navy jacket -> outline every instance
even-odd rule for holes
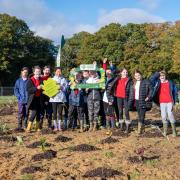
[[[17,97],[18,101],[19,102],[23,104],[26,104],[28,100],[28,94],[26,90],[27,82],[27,80],[22,80],[24,79],[21,78],[17,79],[14,87],[14,95]]]
[[[157,104],[159,104],[159,91],[161,82],[160,81],[159,77],[159,73],[157,72],[150,77],[150,81],[152,82],[153,86],[153,95],[152,93],[153,101]],[[179,102],[178,95],[178,91],[176,86],[174,82],[170,80],[169,79],[170,87],[170,94],[173,100],[174,105],[177,102]]]
[[[69,97],[69,105],[77,106],[82,107],[84,106],[84,90],[78,90],[78,92],[79,93],[75,94],[75,90],[71,90]]]

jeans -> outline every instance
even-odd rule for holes
[[[175,120],[173,112],[173,103],[160,103],[161,116],[163,124],[164,123],[168,123],[167,118],[167,116],[170,122],[171,123],[175,123]]]
[[[138,115],[138,122],[139,122],[143,124],[144,124],[145,117],[146,111],[146,109],[144,108],[139,107],[139,101],[137,100],[136,99],[135,103]]]

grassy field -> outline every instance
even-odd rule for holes
[[[17,100],[15,96],[0,96],[0,106],[6,105],[9,104],[9,105],[13,104],[17,102]]]

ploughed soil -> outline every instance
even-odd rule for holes
[[[112,130],[108,134],[106,129],[99,130],[95,132],[89,132],[79,133],[79,130],[57,132],[55,133],[47,128],[47,122],[45,121],[43,132],[34,132],[30,133],[15,131],[17,124],[17,107],[12,107],[12,112],[7,105],[8,109],[3,109],[3,114],[0,115],[0,124],[6,124],[10,129],[10,133],[0,134],[0,179],[5,180],[33,179],[42,180],[50,179],[54,180],[75,179],[97,179],[101,180],[106,179],[129,180],[127,179],[137,180],[141,179],[154,180],[158,179],[167,180],[180,180],[180,109],[176,111],[176,116],[178,123],[177,132],[178,130],[178,137],[173,139],[171,129],[169,126],[169,133],[168,137],[164,137],[160,131],[154,127],[159,126],[162,131],[159,109],[155,108],[150,112],[147,112],[145,133],[139,137],[137,134],[137,117],[136,113],[131,113],[131,118],[133,122],[131,127],[131,131],[128,135],[119,129]],[[19,144],[17,136],[22,136],[23,142]],[[42,149],[42,137],[46,141]],[[152,129],[151,123],[154,125]]]

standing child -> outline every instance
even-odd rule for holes
[[[116,78],[115,79],[111,86],[111,90],[112,94],[114,94],[117,99],[117,102],[119,114],[119,122],[121,130],[123,130],[123,126],[125,122],[126,125],[126,130],[127,134],[129,131],[129,127],[131,123],[129,112],[128,105],[128,101],[130,90],[130,85],[132,81],[131,78],[128,77],[128,73],[127,69],[123,68],[120,72],[120,76],[119,76]],[[123,117],[123,112],[125,112],[125,120]]]
[[[63,110],[66,111],[67,111],[67,108],[65,103],[67,102],[66,96],[66,92],[67,86],[68,85],[66,79],[62,76],[62,72],[60,67],[57,67],[55,70],[55,76],[53,78],[57,83],[60,87],[58,94],[51,98],[50,97],[50,101],[52,104],[53,114],[54,130],[55,131],[60,131],[62,130],[61,126],[61,122],[63,117]]]
[[[129,97],[128,104],[130,110],[134,110],[134,108],[136,108],[138,115],[138,134],[142,134],[144,130],[144,124],[146,111],[151,109],[152,105],[151,98],[152,100],[152,87],[151,82],[147,79],[143,79],[142,74],[140,71],[136,70],[134,74],[134,82],[131,83],[130,89],[130,93]]]
[[[163,124],[164,133],[165,137],[167,135],[168,123],[167,116],[171,124],[173,134],[173,138],[177,136],[176,127],[175,125],[176,121],[173,112],[173,106],[177,104],[178,104],[179,100],[178,97],[178,93],[176,85],[170,80],[167,80],[166,77],[166,72],[164,71],[160,71],[160,73],[156,73],[151,77],[151,81],[152,79],[154,84],[153,98],[155,102],[156,103],[160,105],[161,115],[162,120]]]
[[[113,83],[114,78],[113,78],[111,69],[106,69],[106,82],[105,91],[103,97],[103,102],[104,110],[106,117],[106,127],[108,130],[111,126],[111,128],[115,128],[115,118],[114,101],[114,96],[111,94],[110,89],[112,81]]]
[[[41,110],[41,104],[42,90],[41,83],[42,85],[41,72],[41,68],[39,66],[35,66],[33,69],[33,76],[29,79],[27,83],[28,101],[27,106],[28,110],[31,110],[31,116],[30,116],[27,128],[27,132],[30,132],[31,130],[32,124],[35,118],[36,118],[36,130],[39,131],[40,131],[40,123],[39,125]]]
[[[42,109],[41,116],[40,125],[42,130],[43,125],[43,121],[44,117],[46,117],[48,121],[48,128],[52,128],[52,105],[49,101],[50,98],[47,95],[43,94],[42,95]],[[45,66],[43,70],[43,76],[41,77],[42,79],[42,81],[46,81],[47,80],[51,77],[51,73],[50,66]]]
[[[71,90],[69,97],[69,107],[68,118],[70,122],[70,126],[74,128],[75,117],[76,113],[80,122],[80,132],[83,132],[84,130],[84,119],[85,121],[84,114],[84,90],[80,89],[73,89],[75,90]],[[79,72],[76,76],[76,84],[82,83],[82,74],[80,73]]]
[[[25,128],[27,127],[27,120],[28,116],[27,109],[27,102],[28,98],[26,88],[28,77],[27,79],[28,73],[28,69],[29,68],[25,67],[23,68],[22,68],[21,72],[21,76],[18,80],[17,78],[14,89],[14,93],[18,101],[18,130],[22,130],[20,129]],[[23,121],[24,119],[24,123]]]
[[[99,89],[88,89],[87,103],[88,105],[88,111],[90,126],[89,131],[96,131],[97,127],[98,120],[99,116],[100,106],[101,94]],[[89,78],[86,82],[87,84],[91,84],[98,83],[99,81],[99,79],[96,71],[90,71],[89,73],[90,77]]]

